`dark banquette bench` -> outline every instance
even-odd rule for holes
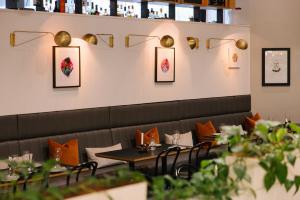
[[[157,127],[159,131],[161,141],[164,142],[164,134],[173,134],[175,129],[183,132],[194,131],[196,121],[205,122],[210,119],[218,128],[221,125],[241,125],[245,117],[251,115],[251,95],[242,95],[240,96],[235,96],[173,101],[132,105],[97,108],[52,112],[3,116],[0,117],[0,158],[6,158],[12,154],[20,154],[26,150],[32,152],[35,160],[40,161],[48,160],[48,139],[51,138],[62,143],[74,138],[78,138],[79,144],[80,161],[83,162],[87,160],[85,147],[104,147],[116,144],[121,142],[123,148],[129,148],[135,146],[135,132],[138,128],[144,131],[153,127]]]

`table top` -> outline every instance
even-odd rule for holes
[[[100,153],[99,153],[94,154],[98,157],[99,157],[118,160],[130,162],[137,162],[141,161],[150,160],[156,158],[159,153],[171,147],[173,145],[163,144],[159,147],[155,147],[157,148],[154,150],[150,150],[147,152],[139,152],[137,148],[131,148],[119,150],[112,151]],[[190,151],[190,147],[184,147],[181,149],[181,153]],[[175,152],[170,152],[169,156],[170,155],[175,154]]]

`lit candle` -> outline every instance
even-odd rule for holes
[[[141,145],[145,144],[144,143],[144,133],[142,131],[141,136]]]

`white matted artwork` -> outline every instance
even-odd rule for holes
[[[166,48],[156,47],[155,52],[155,82],[175,82],[175,48]]]
[[[74,46],[64,47],[54,46],[53,49],[53,87],[55,88],[59,88],[80,87],[81,85],[81,79],[80,58],[80,47],[78,46]]]
[[[228,67],[230,69],[240,69],[240,59],[239,54],[237,48],[228,48],[227,68]]]
[[[264,48],[262,51],[263,64],[262,71],[262,85],[265,86],[289,86],[290,84],[290,48]]]

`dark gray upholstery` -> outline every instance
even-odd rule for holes
[[[24,139],[38,137],[53,136],[61,134],[65,134],[82,131],[85,131],[109,128],[109,108],[107,107],[105,108],[98,108],[77,110],[67,111],[54,112],[40,113],[21,115],[19,117],[18,123],[21,139]]]
[[[6,158],[8,156],[16,153],[20,154],[24,151],[28,150],[33,152],[35,160],[42,161],[48,159],[48,138],[53,139],[60,143],[64,143],[71,139],[77,138],[79,142],[80,161],[86,161],[85,147],[104,147],[119,143],[121,143],[123,148],[129,148],[135,146],[135,133],[138,128],[145,132],[154,127],[158,128],[161,142],[164,143],[164,134],[172,134],[176,130],[187,132],[195,129],[195,123],[199,121],[204,122],[211,120],[218,127],[223,124],[242,124],[245,117],[251,115],[251,99],[250,95],[241,95],[243,96],[222,97],[202,99],[182,100],[178,101],[119,106],[100,108],[95,108],[65,111],[40,113],[6,116],[0,117],[0,157]]]
[[[218,115],[247,112],[251,111],[251,96],[249,95],[244,95],[240,96],[222,97],[210,98],[200,99],[188,100],[184,100],[179,102],[180,113],[182,113],[182,115],[181,119],[195,118],[200,117]]]
[[[49,150],[48,145],[48,139],[52,139],[62,144],[72,139],[78,139],[79,151],[80,161],[83,162],[87,161],[87,159],[85,149],[87,147],[102,147],[111,146],[112,144],[111,133],[109,129],[103,129],[105,130],[100,130],[84,132],[70,134],[66,134],[48,137],[43,137],[21,140],[20,143],[20,150],[21,154],[24,151],[28,151],[32,152],[34,156],[34,160],[43,161],[48,159]]]
[[[18,139],[17,118],[17,116],[16,115],[13,115],[9,116],[1,116],[0,119],[0,142],[5,141],[15,140]]]
[[[194,131],[195,129],[196,122],[206,123],[207,121],[211,120],[214,125],[218,130],[220,126],[225,125],[238,125],[243,124],[243,121],[246,116],[250,116],[251,114],[251,112],[245,112],[243,113],[237,113],[222,115],[212,116],[208,117],[194,118],[190,119],[180,120],[181,128],[182,130],[187,131],[191,130]]]
[[[10,156],[15,154],[19,154],[19,145],[18,141],[7,141],[5,142],[1,142],[0,145],[0,159],[7,159],[9,155]]]
[[[147,124],[159,122],[173,121],[178,120],[182,117],[180,115],[178,112],[178,104],[179,103],[176,101],[171,102],[152,103],[133,105],[123,106],[119,106],[111,107],[110,116],[111,123],[111,127],[116,127],[129,126],[143,124]]]

